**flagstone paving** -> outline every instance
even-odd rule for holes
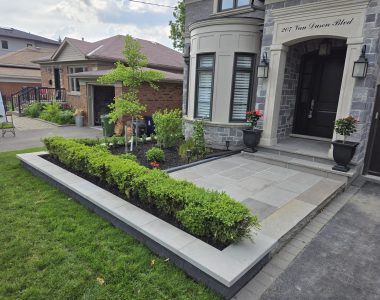
[[[313,195],[317,196],[320,195],[320,188],[327,185],[340,186],[339,182],[311,174],[251,160],[251,159],[239,154],[175,172],[169,174],[174,178],[187,180],[207,189],[225,192],[233,198],[244,204],[263,221],[272,215],[276,218],[275,214],[281,207],[283,212],[287,209],[295,211],[301,207],[305,207],[312,203]],[[311,196],[308,192],[307,197],[303,197],[304,192],[316,190]]]

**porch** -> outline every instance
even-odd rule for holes
[[[348,184],[352,182],[362,171],[362,166],[353,164],[350,165],[350,170],[346,173],[332,170],[332,168],[335,164],[332,155],[331,141],[327,139],[316,139],[305,137],[298,137],[294,135],[290,135],[289,137],[279,140],[276,145],[268,146],[263,146],[258,147],[259,151],[255,153],[243,152],[243,155],[260,162],[268,163],[274,165],[286,168],[337,180],[342,181]]]

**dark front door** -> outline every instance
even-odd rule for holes
[[[378,86],[377,91],[377,95],[373,118],[372,121],[372,125],[368,147],[367,169],[369,174],[380,176],[380,118],[380,86]]]
[[[61,87],[60,72],[59,68],[55,68],[54,71],[54,84],[55,84],[54,86],[56,90],[59,90]]]
[[[327,56],[319,56],[317,52],[305,55],[302,59],[298,94],[296,108],[294,128],[294,133],[319,137],[332,138],[333,133],[341,86],[345,60],[346,49],[333,49],[331,54]]]
[[[93,89],[94,97],[94,125],[101,125],[100,117],[101,115],[109,113],[110,110],[108,106],[111,104],[115,96],[115,87],[113,86],[94,86],[94,91]]]

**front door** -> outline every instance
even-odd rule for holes
[[[344,67],[346,49],[333,49],[331,54],[327,56],[319,56],[317,52],[305,55],[302,59],[298,94],[297,99],[294,128],[294,133],[318,137],[328,138],[332,138],[334,129],[334,123],[336,116]]]
[[[370,134],[370,137],[368,145],[368,150],[369,148],[367,159],[367,172],[372,175],[380,176],[380,119],[379,121],[380,115],[380,86],[378,86],[377,91],[377,95],[373,118],[372,121],[372,126]]]

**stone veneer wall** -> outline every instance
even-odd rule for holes
[[[380,54],[379,56],[380,48],[380,0],[370,0],[369,6],[367,12],[363,32],[364,42],[367,46],[367,52],[366,57],[368,58],[369,66],[368,72],[365,79],[357,79],[356,82],[353,94],[351,114],[359,119],[360,123],[358,127],[358,132],[352,136],[352,140],[361,142],[357,149],[354,159],[355,162],[359,162],[364,160],[372,121],[374,105],[376,97],[376,83],[379,72]]]
[[[205,122],[204,128],[207,145],[217,149],[226,149],[226,141],[230,141],[230,149],[234,150],[236,149],[240,149],[244,147],[243,142],[243,134],[242,130],[244,128],[231,125],[225,125],[213,124]],[[193,128],[192,121],[184,119],[184,134],[186,139],[192,136]]]
[[[367,77],[363,79],[357,79],[355,84],[352,102],[351,114],[359,119],[360,123],[358,127],[358,132],[349,139],[355,141],[360,141],[361,143],[357,149],[353,162],[358,163],[362,162],[365,158],[367,145],[373,112],[373,110],[376,94],[376,81],[379,69],[380,11],[380,0],[370,0],[367,11],[363,31],[364,42],[367,46],[367,52],[366,57],[368,58],[369,66]],[[262,45],[262,52],[270,53],[270,47],[273,39],[274,21],[270,10],[312,3],[315,2],[320,2],[323,0],[286,0],[284,1],[266,5],[266,10],[264,22]],[[266,79],[259,79],[256,100],[256,107],[265,111],[266,83]],[[258,125],[262,128],[262,120]],[[280,137],[284,130],[280,130]],[[281,111],[285,113],[286,109]],[[285,114],[285,123],[287,119]],[[280,117],[280,123],[282,118]]]

